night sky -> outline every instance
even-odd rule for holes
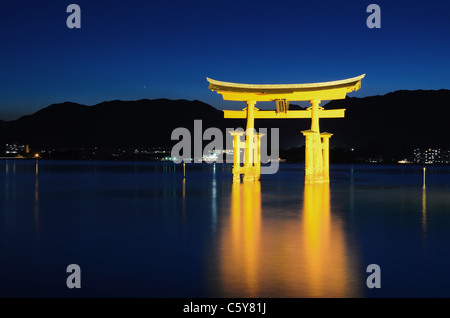
[[[450,88],[450,1],[378,1],[248,1],[242,0],[210,1],[139,1],[135,0],[119,1],[80,0],[64,1],[27,1],[5,0],[0,8],[0,119],[9,120],[34,112],[51,104],[69,101],[90,105],[109,100],[133,100],[159,98],[201,100],[217,108],[240,109],[246,106],[238,102],[224,102],[221,97],[208,89],[207,77],[223,81],[260,84],[306,83],[338,80],[365,74],[360,91],[348,95],[360,97],[382,94],[397,90],[434,89]],[[66,26],[67,6],[73,2],[81,7],[81,29],[70,29]],[[368,29],[366,6],[376,2],[381,8],[381,29]]]

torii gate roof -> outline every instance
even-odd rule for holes
[[[359,76],[342,80],[316,83],[294,84],[244,84],[218,81],[213,79],[207,78],[209,85],[209,89],[222,95],[224,100],[241,101],[271,101],[279,99],[284,99],[292,101],[308,101],[313,99],[322,100],[344,99],[347,93],[358,90],[361,86],[361,80],[365,74]]]

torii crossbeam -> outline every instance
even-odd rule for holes
[[[361,86],[361,81],[365,74],[344,80],[316,83],[302,84],[267,84],[260,85],[223,82],[207,78],[210,89],[222,95],[224,100],[243,101],[247,102],[247,108],[241,111],[224,111],[224,118],[247,118],[244,164],[242,168],[239,161],[239,154],[242,144],[239,133],[234,133],[234,144],[235,160],[233,168],[233,181],[240,181],[240,174],[244,174],[243,181],[250,181],[259,180],[260,176],[259,144],[261,136],[254,135],[254,119],[311,118],[311,130],[301,131],[305,137],[305,183],[329,181],[329,138],[333,135],[329,133],[320,133],[319,124],[319,118],[341,118],[345,116],[345,109],[326,110],[319,106],[322,100],[329,100],[344,99],[348,93],[358,90]],[[276,111],[261,111],[255,107],[257,101],[276,101]],[[289,110],[289,101],[310,101],[312,106],[305,110]]]

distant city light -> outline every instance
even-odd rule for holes
[[[426,148],[423,150],[419,148],[415,148],[413,155],[413,162],[417,164],[450,164],[450,150],[442,150],[439,148]]]

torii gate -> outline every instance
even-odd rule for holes
[[[361,81],[365,74],[359,76],[343,80],[317,83],[299,84],[274,84],[264,85],[243,84],[218,81],[208,78],[209,89],[222,95],[224,100],[237,101],[243,101],[247,102],[247,108],[241,111],[224,111],[224,118],[247,118],[247,126],[245,144],[239,138],[245,132],[230,132],[234,137],[234,152],[233,181],[240,182],[240,174],[244,174],[243,181],[252,181],[260,179],[260,134],[254,134],[254,119],[311,118],[311,130],[301,131],[305,137],[305,183],[329,181],[329,138],[333,135],[329,133],[320,133],[319,124],[319,118],[344,118],[346,109],[338,109],[326,110],[319,106],[322,100],[329,100],[344,99],[347,93],[358,90],[361,86]],[[257,101],[276,101],[276,111],[261,111],[255,107]],[[310,101],[312,106],[304,110],[289,110],[289,101]],[[245,148],[244,161],[243,166],[240,165],[240,148]]]

